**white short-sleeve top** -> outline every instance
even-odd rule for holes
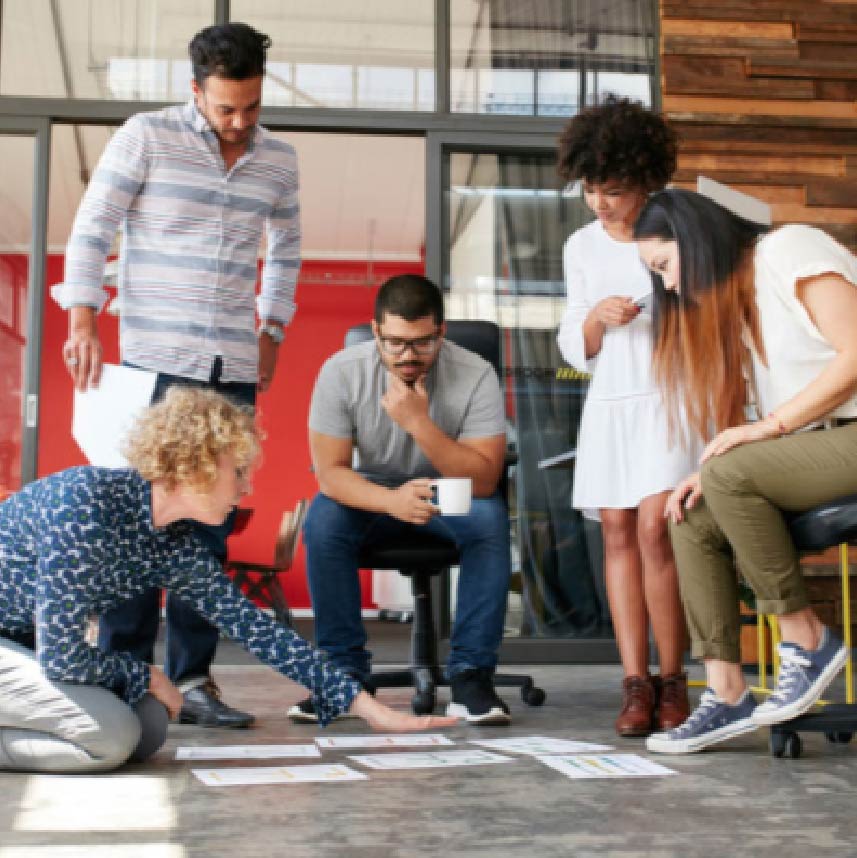
[[[590,359],[585,356],[583,325],[588,313],[600,300],[613,296],[622,296],[637,300],[652,292],[651,277],[641,261],[635,242],[619,242],[610,237],[597,219],[573,233],[564,245],[563,260],[568,298],[567,306],[559,328],[558,345],[565,360],[575,368],[593,375],[588,394],[590,398],[613,398],[655,393],[657,388],[652,369],[652,320],[650,312],[643,312],[628,325],[607,329],[604,334],[601,350]]]
[[[818,330],[797,295],[797,284],[801,279],[826,274],[838,274],[857,287],[857,257],[823,231],[813,227],[792,224],[781,227],[763,236],[757,244],[754,257],[756,297],[762,340],[766,351],[767,367],[753,351],[753,362],[760,405],[760,412],[764,415],[795,396],[818,376],[835,356],[836,352]],[[857,417],[857,393],[829,415],[837,417]]]

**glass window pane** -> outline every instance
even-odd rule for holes
[[[434,0],[317,0],[311,4],[303,0],[231,0],[230,9],[231,19],[246,21],[272,38],[273,44],[269,53],[268,80],[263,93],[263,103],[267,106],[296,106],[431,111],[435,107],[434,40]]]
[[[656,0],[490,0],[478,3],[467,0],[450,0],[451,108],[454,112],[556,116],[573,115],[582,104],[595,103],[608,91],[628,95],[650,104],[654,76]]]
[[[214,21],[214,0],[152,0],[142,3],[137,0],[64,0],[60,4],[46,0],[5,0],[2,4],[2,38],[0,42],[0,95],[138,100],[182,100],[189,97],[190,64],[187,55],[187,45],[194,34]]]
[[[0,387],[0,501],[7,493],[21,488],[21,454],[23,411],[23,377],[26,340],[26,310],[32,234],[32,205],[34,162],[34,139],[28,136],[1,135],[0,140],[0,250],[0,378],[4,379]]]
[[[512,482],[513,567],[520,595],[510,599],[506,627],[521,636],[571,638],[601,638],[611,633],[602,572],[599,526],[571,508],[574,467],[542,468],[540,462],[573,449],[588,380],[562,362],[556,343],[556,332],[566,303],[561,251],[567,235],[592,218],[576,191],[560,190],[553,154],[454,153],[449,156],[448,219],[448,280],[445,285],[448,317],[494,320],[504,329],[504,357],[508,431],[519,456]]]

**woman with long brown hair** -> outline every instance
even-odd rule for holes
[[[848,425],[857,415],[857,258],[822,231],[794,224],[771,231],[739,217],[704,196],[683,190],[667,190],[651,196],[633,229],[641,256],[652,273],[656,299],[654,367],[675,431],[680,431],[679,412],[686,414],[690,427],[708,440],[697,471],[680,484],[666,502],[693,654],[704,661],[708,688],[684,725],[649,737],[648,750],[687,754],[761,726],[792,719],[811,707],[843,666],[847,650],[809,605],[798,558],[782,513],[798,512],[857,491],[857,424]],[[737,567],[755,592],[759,612],[778,615],[782,637],[778,686],[766,702],[757,706],[746,686],[740,663]],[[828,431],[798,431],[833,425]]]

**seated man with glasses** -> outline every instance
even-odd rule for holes
[[[364,683],[369,679],[371,658],[362,621],[358,558],[363,546],[404,533],[423,530],[455,542],[461,555],[455,618],[447,671],[451,684],[451,702],[446,713],[483,725],[509,724],[509,710],[494,690],[493,675],[502,634],[510,569],[509,520],[505,503],[497,492],[506,450],[504,405],[498,378],[491,365],[477,355],[444,339],[443,297],[436,285],[420,275],[400,275],[387,280],[378,291],[372,328],[376,339],[343,349],[324,364],[315,385],[309,417],[311,457],[320,488],[308,512],[304,533],[317,643],[337,665]],[[432,479],[440,477],[471,478],[474,500],[468,515],[442,516],[432,501]],[[310,698],[289,710],[294,721],[311,722],[317,719]]]

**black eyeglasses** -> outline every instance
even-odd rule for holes
[[[409,348],[413,350],[416,354],[423,355],[430,354],[436,349],[441,339],[439,332],[429,336],[409,339],[404,338],[379,336],[379,340],[382,348],[387,354],[394,356],[401,356]]]

